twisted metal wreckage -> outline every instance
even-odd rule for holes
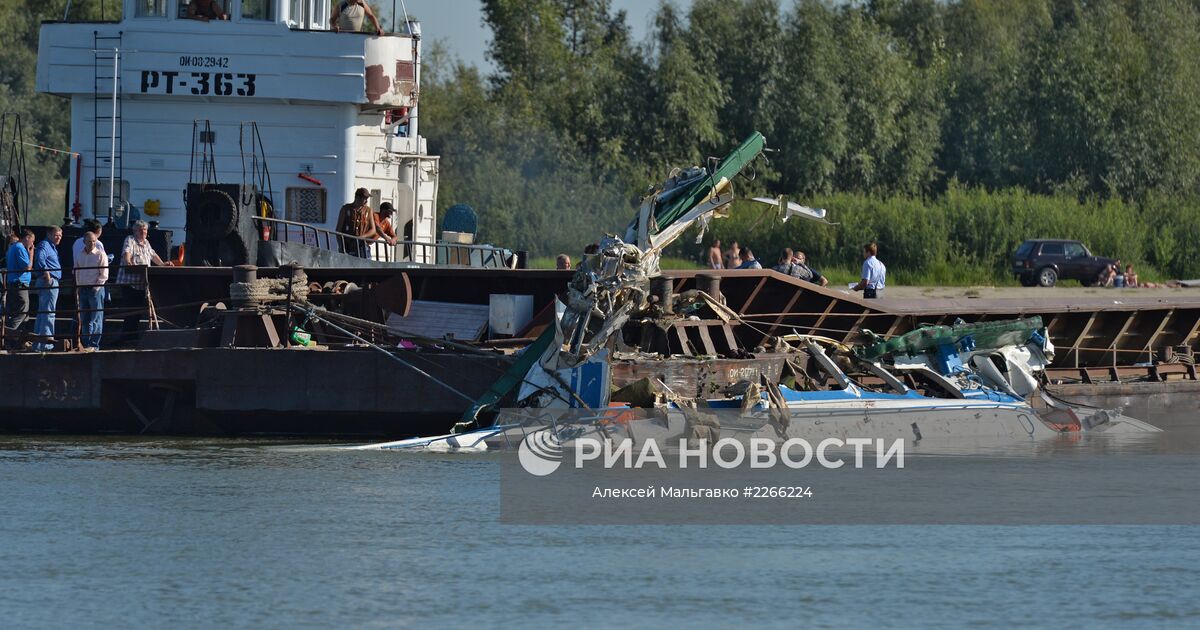
[[[608,405],[610,379],[607,348],[611,339],[632,317],[655,319],[663,315],[663,305],[650,296],[650,280],[660,275],[659,264],[663,250],[697,222],[704,228],[714,216],[726,216],[735,197],[731,180],[762,155],[767,141],[757,131],[719,162],[674,172],[665,182],[649,191],[623,238],[610,234],[587,248],[567,291],[567,302],[555,301],[555,322],[525,350],[512,367],[478,402],[469,409],[456,429],[460,431],[477,426],[481,413],[494,407],[504,396],[517,388],[516,407],[600,409]],[[713,296],[698,291],[684,299],[699,300],[727,318],[737,318]]]
[[[676,172],[649,192],[622,237],[610,234],[588,247],[568,287],[565,303],[556,299],[554,321],[465,414],[450,434],[359,447],[394,449],[419,448],[464,450],[513,445],[549,427],[557,444],[595,431],[607,439],[633,436],[631,419],[651,420],[639,425],[639,438],[658,436],[715,437],[724,434],[788,437],[845,436],[849,428],[869,422],[877,437],[897,437],[917,441],[937,435],[1013,439],[1045,436],[1074,431],[1153,432],[1155,427],[1114,412],[1069,405],[1040,392],[1038,374],[1051,362],[1054,350],[1039,319],[924,327],[902,336],[855,348],[811,334],[774,337],[772,351],[796,356],[780,383],[760,374],[758,382],[743,382],[712,392],[713,396],[687,397],[676,394],[661,379],[646,379],[613,394],[611,364],[614,356],[650,358],[625,344],[621,331],[630,321],[658,326],[700,310],[727,322],[740,322],[740,316],[715,295],[696,289],[665,298],[652,289],[664,249],[694,225],[700,225],[700,238],[711,220],[726,216],[735,197],[732,180],[763,154],[766,138],[755,132],[722,160]],[[797,216],[826,223],[826,211],[759,197],[757,201],[782,209],[782,221]],[[1037,412],[1027,400],[1041,401]],[[649,414],[628,414],[637,408]]]

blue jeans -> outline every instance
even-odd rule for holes
[[[79,297],[79,308],[81,344],[85,347],[99,348],[102,334],[104,321],[103,308],[105,293],[104,287],[80,287],[78,291]]]
[[[51,351],[54,346],[49,341],[55,334],[55,313],[59,291],[59,280],[53,279],[48,281],[39,278],[34,281],[37,299],[37,314],[33,333],[41,338],[33,344],[34,349],[40,351]]]

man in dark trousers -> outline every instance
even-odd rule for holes
[[[10,245],[6,253],[7,321],[6,325],[8,329],[6,337],[8,349],[17,349],[15,334],[27,318],[29,306],[29,289],[32,279],[33,253],[35,238],[32,230],[24,229],[20,240]]]
[[[862,278],[851,290],[858,291],[863,291],[863,297],[867,299],[874,299],[879,297],[885,287],[886,267],[877,257],[878,247],[874,241],[864,246],[863,251],[864,261],[861,274]]]

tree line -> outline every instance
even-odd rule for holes
[[[647,187],[679,168],[723,154],[754,130],[765,134],[771,149],[750,180],[737,183],[739,193],[776,195],[827,208],[839,227],[788,224],[742,218],[714,223],[715,233],[753,244],[768,259],[776,245],[819,247],[830,265],[853,265],[860,239],[877,238],[892,259],[916,270],[942,263],[996,271],[1018,240],[1028,237],[1079,237],[1096,249],[1177,277],[1200,277],[1196,228],[1200,213],[1200,0],[862,0],[695,0],[684,8],[666,1],[657,5],[645,38],[633,37],[628,17],[605,0],[481,0],[492,68],[464,65],[437,42],[429,46],[423,78],[421,130],[442,160],[440,206],[466,202],[479,210],[483,239],[545,255],[576,252],[604,231],[620,231]],[[61,18],[67,0],[0,0],[0,109],[22,113],[29,142],[58,148],[70,144],[67,101],[33,92],[39,20]],[[69,165],[62,155],[31,151],[33,203],[48,220],[61,215],[63,183]],[[75,2],[74,18],[115,17],[120,3]],[[689,239],[672,253],[698,259],[700,248]]]
[[[776,243],[838,241],[830,264],[851,264],[862,238],[878,238],[885,250],[915,268],[967,262],[998,274],[1015,245],[1026,237],[1084,237],[1094,249],[1177,276],[1200,276],[1194,227],[1200,214],[1200,0],[870,0],[848,3],[801,0],[783,5],[775,0],[695,0],[685,9],[661,2],[644,41],[634,41],[627,17],[604,0],[483,0],[484,20],[492,32],[490,73],[457,61],[440,46],[431,50],[422,97],[422,131],[443,159],[442,203],[468,202],[479,209],[485,238],[547,254],[575,251],[604,231],[619,231],[647,186],[666,177],[670,169],[723,154],[755,129],[765,134],[773,151],[739,192],[785,196],[812,205],[825,204],[839,227],[787,226],[747,219],[715,224],[717,233],[738,236],[770,257]],[[701,248],[689,242],[676,252],[697,257]]]

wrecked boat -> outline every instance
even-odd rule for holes
[[[1046,398],[1041,412],[1028,401],[1039,390],[1036,374],[1049,365],[1054,350],[1038,320],[923,327],[904,335],[852,348],[834,340],[798,335],[776,337],[762,352],[783,356],[784,372],[777,381],[763,373],[713,392],[692,394],[672,391],[661,378],[646,378],[614,392],[611,366],[615,357],[645,355],[647,344],[629,345],[629,331],[642,338],[687,317],[741,322],[741,316],[723,303],[719,292],[696,289],[676,295],[660,281],[659,261],[664,248],[696,224],[702,233],[712,219],[726,216],[734,197],[732,179],[762,154],[766,139],[756,133],[718,163],[679,171],[649,192],[622,237],[610,234],[587,248],[562,300],[556,300],[552,323],[516,357],[510,369],[469,409],[450,434],[381,444],[375,448],[455,450],[517,445],[530,434],[550,431],[559,444],[596,431],[611,439],[742,436],[903,438],[917,443],[935,436],[1011,439],[1039,438],[1086,430],[1106,432],[1152,432],[1155,427],[1111,412],[1086,413]],[[782,218],[800,216],[826,222],[825,211],[798,212],[788,207]]]

